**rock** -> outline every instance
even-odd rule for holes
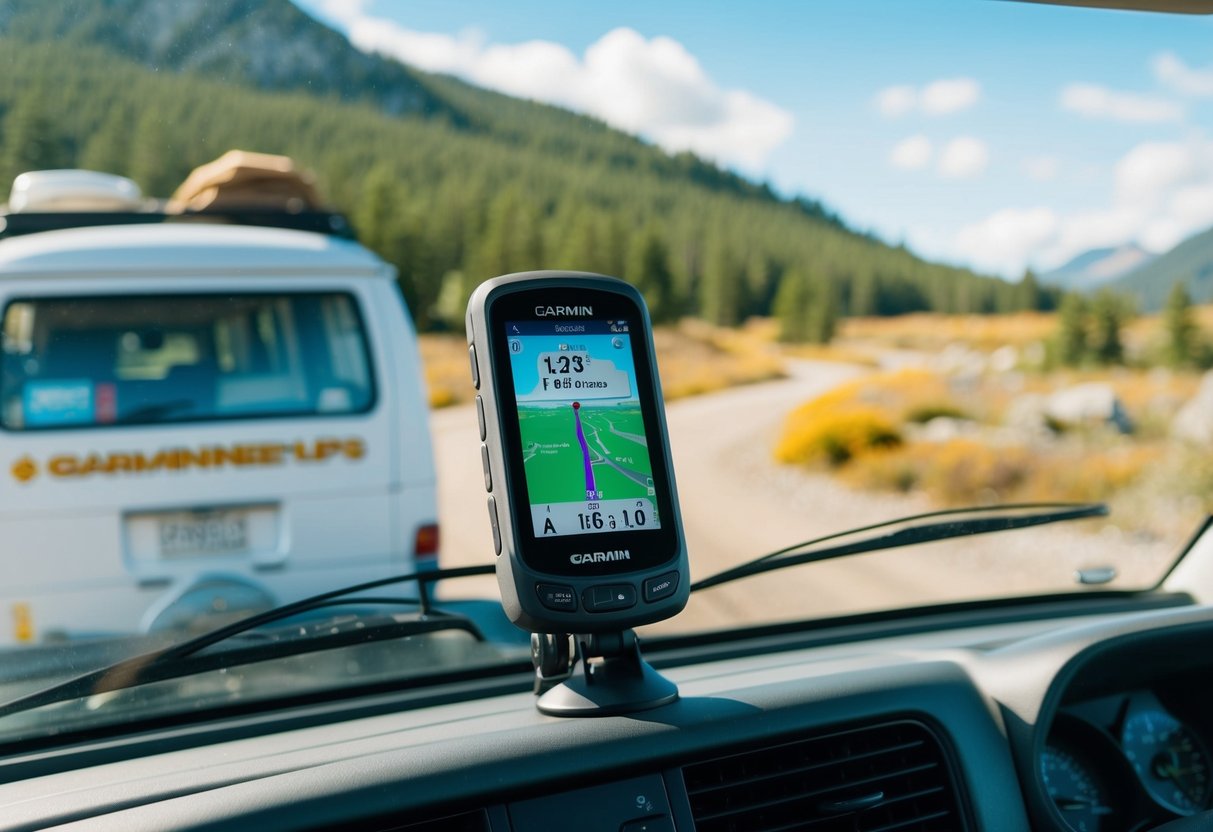
[[[1171,434],[1178,438],[1205,445],[1213,444],[1213,371],[1205,374],[1196,394],[1180,408],[1171,424]]]
[[[992,372],[1003,374],[1008,373],[1015,369],[1020,360],[1019,352],[1013,346],[1005,345],[995,350],[990,356],[989,361],[989,367]]]
[[[917,437],[924,441],[942,443],[964,436],[973,435],[977,430],[977,424],[970,420],[944,416],[939,416],[931,419],[921,426],[917,433]]]
[[[1047,398],[1038,394],[1023,394],[1015,397],[1010,404],[1004,416],[1003,422],[1006,427],[1031,437],[1040,437],[1052,435],[1047,412]]]
[[[1133,429],[1132,422],[1112,387],[1105,383],[1093,382],[1078,385],[1055,392],[1048,397],[1045,408],[1046,416],[1057,422],[1068,425],[1107,425],[1122,433],[1131,433]]]

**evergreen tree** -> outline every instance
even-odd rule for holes
[[[0,157],[0,190],[7,191],[8,184],[18,175],[30,171],[69,168],[73,165],[70,143],[44,104],[43,90],[36,89],[21,97],[5,116],[3,136],[4,143]]]
[[[769,314],[773,300],[772,271],[770,262],[762,251],[754,251],[750,253],[745,270],[744,294],[747,302],[744,312],[745,316]]]
[[[442,285],[443,272],[434,255],[429,235],[424,232],[421,218],[408,207],[407,195],[399,180],[399,175],[391,168],[381,165],[375,167],[366,178],[354,220],[360,241],[396,268],[398,283],[416,325],[422,329],[429,328]]]
[[[381,165],[375,167],[366,177],[353,219],[360,241],[366,246],[390,261],[393,252],[389,252],[396,220],[402,209],[402,198],[397,177],[390,168]]]
[[[90,170],[126,175],[131,162],[129,148],[132,126],[134,121],[132,113],[126,107],[115,107],[90,137],[84,143],[79,163],[81,167]]]
[[[837,304],[836,291],[830,282],[820,278],[812,279],[799,270],[783,274],[774,302],[775,313],[779,323],[779,340],[791,343],[828,343],[834,337],[837,321]]]
[[[1090,350],[1094,359],[1101,364],[1124,364],[1124,351],[1121,335],[1122,328],[1130,316],[1130,301],[1108,290],[1097,293],[1091,305]]]
[[[1088,315],[1086,303],[1082,296],[1076,293],[1066,293],[1061,302],[1058,315],[1059,330],[1056,337],[1057,357],[1060,363],[1067,366],[1077,366],[1086,359],[1088,347]]]
[[[850,283],[850,293],[848,307],[848,314],[855,316],[867,316],[875,314],[876,308],[877,280],[874,272],[868,268],[857,269]]]
[[[510,187],[498,194],[490,206],[485,230],[478,243],[474,258],[475,268],[472,277],[479,282],[502,274],[543,268],[543,248],[538,217],[533,204],[525,198],[520,187]]]
[[[734,326],[739,322],[742,297],[742,281],[733,264],[727,243],[722,233],[713,233],[708,248],[700,281],[699,304],[700,316],[712,323],[722,326]]]
[[[1013,307],[1013,311],[1032,311],[1041,308],[1042,294],[1037,278],[1031,269],[1026,269],[1020,281],[1015,287]]]
[[[669,266],[668,251],[656,227],[651,224],[634,236],[629,244],[625,278],[639,289],[644,296],[652,318],[654,322],[668,322],[678,317],[678,307],[674,294],[673,278]]]
[[[1163,319],[1166,336],[1165,356],[1168,364],[1175,367],[1188,366],[1198,361],[1199,343],[1199,330],[1193,315],[1191,297],[1183,281],[1175,281],[1169,293],[1163,310]]]
[[[128,144],[129,160],[127,167],[130,177],[136,181],[147,195],[160,197],[170,195],[181,182],[179,156],[180,149],[175,140],[173,126],[167,123],[163,111],[151,106],[139,116]]]
[[[771,314],[781,275],[802,272],[843,293],[822,295],[846,313],[891,315],[924,310],[986,312],[1030,306],[1024,286],[917,259],[907,250],[850,230],[826,209],[805,200],[787,200],[686,153],[678,157],[565,111],[491,95],[437,77],[427,82],[462,118],[400,117],[358,104],[294,93],[261,91],[192,74],[155,72],[126,63],[101,49],[47,42],[31,43],[0,35],[6,70],[0,78],[0,190],[7,185],[8,169],[72,166],[80,154],[88,166],[132,176],[150,196],[168,196],[192,168],[234,148],[289,155],[304,169],[313,170],[331,207],[351,214],[364,239],[395,264],[420,326],[440,294],[448,302],[488,276],[518,269],[554,266],[571,253],[569,266],[627,275],[646,247],[631,240],[647,224],[655,224],[660,243],[647,242],[653,264],[665,260],[672,288],[658,303],[663,319],[691,313],[728,325],[752,314]],[[396,188],[373,193],[374,168],[390,169]],[[366,207],[390,192],[396,210],[389,214]],[[1053,304],[1059,293],[1041,288],[1041,306]]]
[[[807,311],[811,300],[811,293],[807,277],[799,271],[786,272],[781,279],[773,303],[773,310],[779,324],[779,340],[789,343],[805,343],[808,339]]]
[[[606,238],[604,224],[596,213],[586,208],[577,211],[551,265],[556,268],[612,274],[608,242]]]
[[[833,282],[825,280],[818,280],[814,287],[808,323],[808,336],[811,343],[828,344],[836,333],[838,318],[838,308],[837,289]]]

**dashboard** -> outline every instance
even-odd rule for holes
[[[618,832],[829,830],[949,832],[956,830],[1142,830],[1210,808],[1213,714],[1207,681],[1213,677],[1213,610],[1181,594],[1087,596],[1010,606],[976,606],[753,632],[742,638],[685,637],[647,655],[681,690],[677,703],[626,716],[566,720],[537,713],[526,674],[402,690],[148,729],[139,733],[0,758],[0,830],[322,830],[492,832],[555,829]]]
[[[1071,703],[1059,711],[1039,761],[1045,788],[1068,826],[1078,832],[1141,829],[1209,808],[1213,787],[1213,764],[1209,750],[1209,689],[1205,681],[1186,674],[1150,686]]]
[[[1213,667],[1206,638],[1180,631],[1164,641],[1154,632],[1122,644],[1099,645],[1073,672],[1071,680],[1058,686],[1059,704],[1045,734],[1044,746],[1037,754],[1044,791],[1067,828],[1081,832],[1126,832],[1149,829],[1179,818],[1194,816],[1213,807]]]

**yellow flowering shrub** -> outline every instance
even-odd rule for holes
[[[903,439],[892,421],[876,408],[853,406],[836,410],[820,408],[810,405],[793,412],[775,449],[776,458],[784,463],[841,465],[868,452],[900,445]]]

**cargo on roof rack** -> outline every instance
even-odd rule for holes
[[[68,228],[188,222],[228,224],[301,230],[354,240],[354,232],[345,216],[326,209],[310,174],[297,168],[289,157],[232,150],[210,163],[195,168],[169,200],[144,199],[133,181],[114,175],[82,170],[31,171],[14,179],[9,205],[0,208],[0,239]]]

